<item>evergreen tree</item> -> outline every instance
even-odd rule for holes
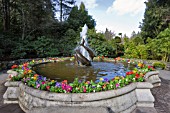
[[[57,4],[56,9],[57,13],[58,11],[60,16],[59,17],[60,22],[62,22],[64,20],[65,21],[68,17],[70,13],[70,12],[72,9],[72,8],[75,4],[75,0],[53,0],[55,4],[56,3]]]
[[[140,26],[142,32],[141,33],[144,40],[146,43],[146,41],[148,37],[152,38],[156,38],[157,35],[166,28],[168,27],[168,23],[167,22],[169,21],[165,21],[166,19],[166,17],[170,16],[170,14],[168,13],[170,10],[170,1],[168,0],[147,0],[149,1],[145,2],[146,6],[145,13],[144,12],[144,17],[143,21]]]

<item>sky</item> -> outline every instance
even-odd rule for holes
[[[144,17],[145,6],[144,2],[147,0],[76,0],[76,4],[79,6],[82,1],[84,3],[86,8],[88,11],[89,15],[91,15],[96,22],[96,27],[95,27],[98,32],[105,32],[106,28],[107,28],[113,32],[117,33],[116,34],[120,33],[125,34],[130,37],[133,31],[137,32],[140,31],[139,24],[140,26],[139,22],[142,22],[142,20]]]

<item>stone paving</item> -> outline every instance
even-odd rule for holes
[[[156,111],[152,109],[144,108],[138,108],[132,113],[155,113],[157,110],[157,113],[170,113],[170,71],[168,71],[160,70],[160,75],[162,82],[161,81],[161,86],[153,89],[151,90],[153,95],[154,95],[155,99],[155,107]],[[24,113],[20,108],[18,104],[3,104],[3,95],[6,90],[6,87],[4,85],[5,82],[7,77],[6,71],[2,71],[4,72],[0,72],[0,113]],[[108,113],[114,113],[111,111],[107,110]],[[45,113],[45,111],[43,112]],[[56,113],[58,113],[57,111]],[[66,109],[65,110],[66,112]],[[68,110],[69,112],[69,109]]]
[[[155,109],[156,109],[158,113],[170,113],[170,80],[166,80],[161,78],[162,82],[160,83],[162,83],[160,87],[155,88],[151,90],[153,95],[155,98]],[[170,72],[169,75],[170,77]]]

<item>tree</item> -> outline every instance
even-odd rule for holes
[[[81,27],[85,24],[87,25],[89,29],[93,29],[94,28],[96,24],[94,18],[93,20],[92,16],[88,15],[88,12],[85,8],[85,6],[83,2],[82,2],[80,6],[80,8],[79,10],[77,6],[74,6],[70,13],[70,14],[67,21],[69,24],[72,30],[73,28],[76,32],[79,28],[80,30],[80,25]]]
[[[47,32],[48,30],[46,29],[52,28],[49,26],[52,26],[54,22],[56,22],[55,18],[54,17],[54,13],[53,6],[51,0],[38,0],[34,1],[26,0],[1,0],[0,2],[3,4],[0,4],[1,8],[2,15],[0,15],[0,25],[2,25],[0,28],[0,40],[4,40],[2,41],[0,41],[0,45],[1,45],[0,49],[1,59],[12,58],[10,57],[17,58],[10,55],[13,51],[14,47],[18,47],[18,45],[22,45],[21,43],[30,41],[34,41],[37,40],[38,37],[44,35],[48,35]],[[23,53],[23,56],[26,52],[25,53],[24,49],[21,54]],[[20,51],[18,50],[20,49],[15,49],[17,54],[17,50]],[[27,44],[29,43],[24,43]]]
[[[88,35],[90,48],[91,46],[94,51],[95,51],[96,55],[102,56],[115,57],[116,57],[115,53],[115,49],[112,44],[113,44],[111,39],[110,41],[109,41],[105,39],[104,34],[102,33],[96,33],[95,29],[92,29],[88,30]]]
[[[73,6],[75,5],[75,0],[53,0],[58,6],[57,8],[56,6],[56,11],[60,13],[59,19],[61,23],[62,21],[67,19]]]
[[[113,38],[115,35],[115,33],[110,30],[110,31],[106,28],[105,33],[104,32],[105,36],[105,38],[108,40],[114,39]]]
[[[2,12],[3,16],[3,24],[4,32],[7,32],[9,30],[10,24],[10,8],[9,3],[10,5],[10,0],[2,0],[2,10],[3,14]]]
[[[144,17],[143,21],[140,26],[142,32],[141,33],[143,38],[145,42],[145,44],[148,37],[149,37],[153,39],[154,37],[155,39],[157,35],[166,28],[168,27],[168,22],[163,20],[170,14],[168,13],[170,10],[169,11],[170,4],[169,0],[147,0],[149,1],[145,2],[146,6],[145,13],[144,12]]]
[[[160,58],[163,60],[161,61],[166,61],[166,62],[170,60],[170,37],[169,39],[170,35],[170,28],[165,29],[164,31],[160,32],[156,39],[149,40],[148,45],[147,43],[148,49],[153,53],[151,54],[155,56],[154,57],[158,58],[156,59]]]

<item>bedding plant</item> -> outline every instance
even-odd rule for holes
[[[126,62],[136,64],[136,67],[132,70],[125,73],[124,76],[117,76],[110,80],[109,80],[106,78],[100,78],[100,80],[99,82],[89,81],[83,81],[76,78],[75,79],[72,83],[68,83],[68,81],[66,80],[61,81],[63,82],[59,82],[55,80],[51,80],[41,75],[36,74],[36,72],[32,70],[32,67],[33,65],[45,62],[52,62],[64,60],[65,59],[50,58],[52,59],[47,59],[35,61],[33,59],[31,62],[27,62],[21,65],[14,65],[10,68],[15,71],[18,72],[18,75],[14,76],[13,75],[9,75],[10,80],[13,81],[21,81],[26,85],[27,85],[36,89],[59,93],[84,93],[97,92],[111,90],[121,88],[131,83],[136,82],[143,82],[144,80],[145,74],[150,71],[152,71],[155,69],[151,66],[147,66],[143,63],[141,62],[137,62],[120,58],[116,59],[118,61],[122,62]]]

